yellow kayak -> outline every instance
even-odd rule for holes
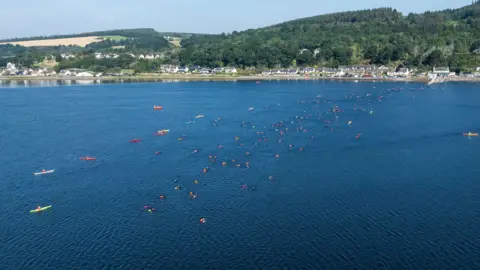
[[[51,208],[52,206],[53,205],[50,205],[42,207],[32,210],[30,210],[30,213],[36,213],[45,211]]]

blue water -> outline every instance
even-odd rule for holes
[[[78,86],[10,88],[0,88],[0,269],[315,269],[480,269],[480,215],[479,154],[480,138],[460,136],[465,131],[479,132],[480,90],[477,84],[449,84],[426,86],[418,84],[332,82],[314,81],[286,82],[240,82],[142,83]],[[39,214],[29,214],[36,205],[53,205],[52,210]],[[31,174],[44,168],[56,170],[54,174],[39,176]],[[165,128],[172,130],[167,136],[153,136],[156,131]],[[78,158],[87,155],[98,157],[96,161],[82,161]],[[144,211],[145,205],[155,207],[155,214]],[[153,111],[154,104],[165,106],[164,111]],[[189,191],[199,194],[195,200],[188,198]],[[216,163],[209,162],[208,155],[217,155]],[[142,143],[129,143],[132,138],[142,138]],[[193,119],[197,114],[205,114],[203,119]],[[332,112],[334,104],[342,111]],[[271,126],[282,121],[283,125]]]

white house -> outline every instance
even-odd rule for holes
[[[406,77],[407,76],[410,74],[410,70],[409,72],[408,68],[399,68],[399,69],[393,72],[387,72],[387,75],[390,76]]]
[[[150,60],[155,59],[155,56],[152,54],[147,54],[149,55],[145,55],[145,59],[149,59]]]
[[[179,66],[173,65],[162,65],[161,67],[161,71],[165,73],[177,73],[179,68],[177,67]]]
[[[187,67],[179,67],[177,71],[179,73],[185,73],[189,71],[189,68]]]
[[[6,68],[6,70],[13,72],[16,72],[17,70],[16,66],[15,65],[15,64],[8,62]]]
[[[84,72],[80,72],[75,75],[78,77],[92,77],[95,75],[91,73],[86,71],[82,71]]]
[[[143,59],[146,57],[142,54],[140,54],[139,56],[138,54],[138,59]]]
[[[225,67],[224,71],[226,72],[224,73],[237,73],[237,69],[234,67]]]
[[[95,58],[98,59],[103,59],[104,57],[105,56],[101,53],[97,53],[99,52],[95,53]]]
[[[75,55],[71,54],[63,53],[61,55],[62,59],[67,59],[67,60],[71,58],[75,58]]]
[[[199,71],[200,74],[209,74],[210,73],[210,69],[206,68],[201,68]]]
[[[310,74],[315,72],[315,68],[311,67],[307,67],[300,70],[301,75],[302,74]]]
[[[213,69],[212,72],[215,73],[223,72],[224,70],[224,68],[222,67],[217,67]]]
[[[432,73],[438,76],[449,76],[450,72],[449,68],[447,67],[438,67],[440,68],[433,67],[433,71]]]

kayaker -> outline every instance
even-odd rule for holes
[[[35,209],[40,210],[41,208],[41,206],[37,206],[37,208]]]
[[[206,173],[208,172],[208,168],[206,166],[204,169],[203,167],[203,172]]]
[[[46,170],[44,169],[42,169],[42,172],[46,172]]]

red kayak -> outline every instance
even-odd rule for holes
[[[134,140],[130,140],[130,142],[135,143],[143,141],[140,139],[132,139]]]
[[[80,157],[80,160],[86,160],[87,161],[96,160],[96,158],[94,157],[86,156],[84,157]]]

